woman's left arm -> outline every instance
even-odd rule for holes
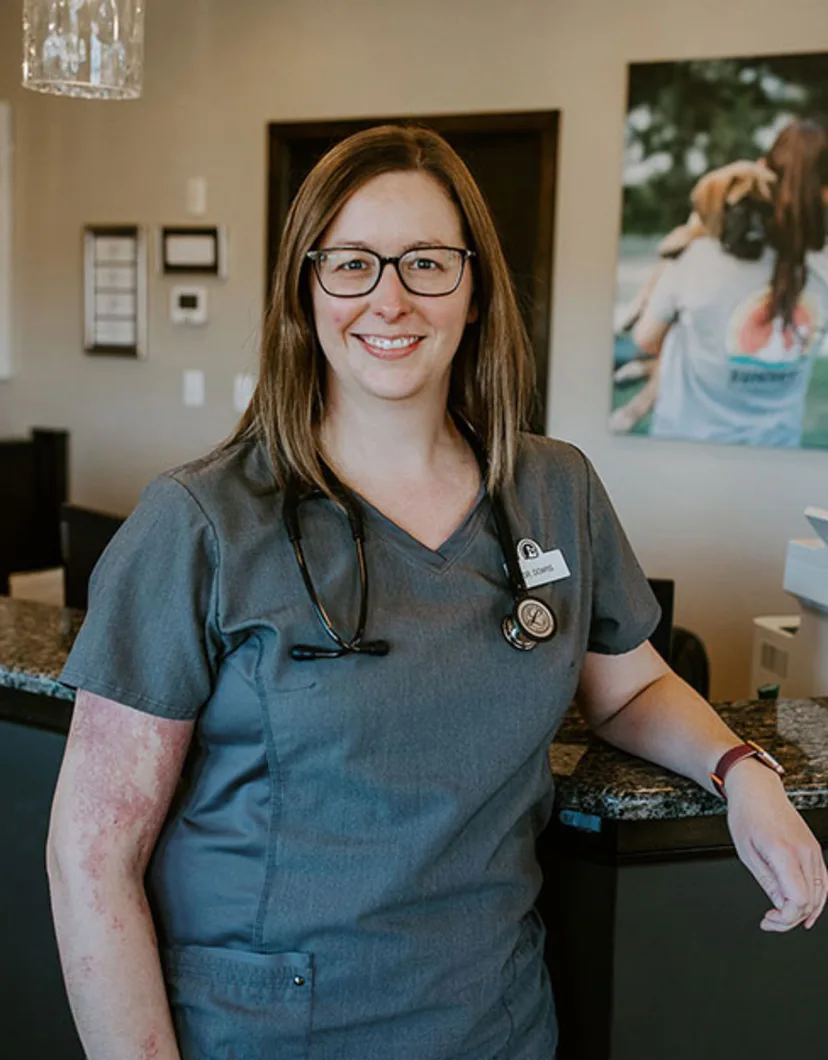
[[[632,334],[633,341],[639,350],[645,354],[653,356],[659,356],[665,339],[673,323],[665,321],[654,315],[645,307],[640,319],[633,329]]]
[[[723,753],[742,742],[706,701],[674,673],[646,641],[634,650],[617,656],[587,652],[576,698],[581,712],[593,731],[612,745],[693,779],[711,793],[715,791],[710,777]],[[812,927],[824,907],[828,890],[828,876],[820,845],[788,799],[779,777],[752,757],[739,762],[727,773],[726,784],[728,825],[738,855],[775,906],[765,914],[760,926],[767,931],[787,931],[799,924]]]

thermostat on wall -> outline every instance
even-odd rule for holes
[[[200,286],[178,286],[173,287],[171,291],[170,316],[172,323],[187,325],[202,325],[207,323],[207,289]]]

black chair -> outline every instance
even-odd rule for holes
[[[33,571],[59,566],[61,562],[60,531],[60,506],[67,498],[68,480],[68,432],[60,430],[34,429],[29,439],[0,439],[0,595],[9,593],[9,575],[14,572]]]
[[[650,639],[653,646],[678,675],[705,698],[709,698],[710,673],[709,660],[702,640],[698,635],[681,627],[673,627],[675,586],[673,579],[647,579],[661,607],[662,613],[661,619]]]
[[[60,513],[62,557],[64,573],[64,597],[66,606],[83,610],[87,608],[89,579],[98,559],[115,533],[125,520],[121,517],[64,502]]]

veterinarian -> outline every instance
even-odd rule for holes
[[[825,355],[828,330],[828,283],[815,269],[810,253],[823,251],[826,241],[825,207],[828,202],[828,133],[816,122],[794,120],[781,131],[764,162],[777,179],[771,186],[772,205],[766,213],[761,202],[741,202],[731,217],[726,203],[718,220],[719,237],[695,238],[678,258],[664,267],[632,336],[643,353],[660,355],[658,387],[650,435],[755,445],[796,446],[801,444],[805,403],[816,355]],[[759,223],[766,229],[765,245],[757,248],[758,256],[739,251],[737,228]],[[728,225],[735,243],[728,243]]]
[[[774,903],[760,925],[769,932],[813,925],[825,903],[826,875],[819,846],[787,799],[773,764],[727,729],[712,709],[668,669],[648,643],[659,611],[594,469],[573,446],[519,432],[531,393],[531,356],[490,214],[466,167],[438,135],[418,128],[378,127],[349,138],[324,157],[306,179],[287,217],[265,331],[259,385],[236,433],[218,452],[158,477],[103,556],[92,580],[89,612],[62,677],[79,691],[55,801],[47,851],[57,934],[71,1004],[89,1060],[495,1060],[549,1060],[555,1051],[556,1025],[535,901],[541,881],[533,844],[550,817],[553,793],[546,749],[574,695],[590,724],[612,743],[691,776],[710,791],[720,770],[736,849]]]

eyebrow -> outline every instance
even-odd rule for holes
[[[369,244],[360,240],[346,240],[330,244],[330,248],[353,249],[360,249],[369,250],[375,253],[380,253]],[[426,247],[439,247],[451,245],[439,240],[419,240],[405,245],[400,253],[405,253],[410,250]]]

